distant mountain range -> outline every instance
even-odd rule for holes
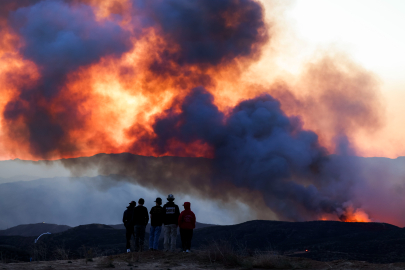
[[[400,228],[386,223],[348,223],[329,221],[296,222],[263,221],[257,220],[235,225],[223,226],[210,226],[195,230],[191,249],[203,249],[213,244],[218,245],[229,245],[232,249],[242,251],[247,255],[256,251],[269,251],[290,256],[296,256],[307,257],[318,260],[327,261],[341,259],[367,261],[377,263],[385,263],[405,261],[405,228]],[[18,260],[27,261],[34,251],[38,256],[38,250],[42,251],[40,260],[58,259],[61,250],[71,258],[84,258],[90,251],[92,256],[111,255],[125,252],[125,230],[115,229],[111,226],[99,224],[92,224],[78,226],[59,233],[44,236],[34,245],[35,237],[11,236],[0,236],[0,252],[6,257]],[[178,236],[177,245],[180,248],[180,240]],[[25,225],[28,231],[30,225]],[[41,225],[33,224],[33,227]],[[145,239],[149,237],[148,232]],[[160,245],[162,249],[162,239]]]
[[[40,178],[42,178],[37,176],[21,175],[17,175],[15,176],[14,176],[6,178],[1,178],[0,176],[0,184],[7,183],[9,183],[21,181],[30,181],[35,180]]]
[[[0,230],[0,236],[33,236],[35,237],[41,235],[42,233],[49,232],[53,234],[63,232],[71,228],[70,226],[65,225],[61,225],[42,223],[39,223],[35,224],[28,224],[20,225],[4,230]]]
[[[35,224],[24,224],[9,228],[5,230],[0,230],[0,236],[24,236],[28,237],[31,236],[36,237],[44,233],[49,232],[52,234],[63,232],[68,230],[72,228],[72,227],[66,225],[62,225],[43,223],[39,223]],[[194,229],[199,229],[209,227],[215,225],[196,222],[196,228]],[[120,230],[125,230],[124,224],[118,224],[114,225],[105,225],[115,229]],[[146,227],[146,232],[150,232],[150,222]]]

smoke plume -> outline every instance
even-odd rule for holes
[[[383,124],[377,81],[374,76],[348,59],[325,57],[308,65],[303,75],[294,82],[285,81],[272,84],[261,82],[249,83],[241,78],[252,64],[261,59],[263,50],[274,40],[272,20],[266,20],[264,7],[256,0],[187,1],[183,0],[122,0],[110,1],[76,0],[6,1],[0,3],[0,77],[1,93],[0,158],[58,159],[76,175],[94,167],[103,175],[124,175],[126,180],[164,192],[175,191],[228,202],[236,198],[248,205],[262,218],[277,218],[286,220],[339,219],[346,221],[378,219],[381,213],[374,215],[370,206],[365,214],[363,208],[366,204],[358,190],[369,185],[360,163],[352,156],[357,153],[353,137],[360,132],[372,132]],[[96,155],[105,152],[112,155]]]

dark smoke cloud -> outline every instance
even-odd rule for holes
[[[59,89],[67,73],[76,69],[81,66],[87,65],[98,61],[101,57],[109,55],[118,56],[129,49],[131,45],[128,39],[129,33],[121,28],[118,23],[109,20],[100,23],[96,21],[95,16],[91,7],[85,5],[71,6],[61,1],[44,1],[35,5],[19,9],[10,16],[10,24],[23,40],[23,46],[19,51],[25,58],[34,61],[40,68],[43,77],[41,86],[32,91],[40,91],[41,95],[45,97],[51,97],[55,95]]]
[[[0,18],[3,19],[8,17],[10,11],[14,11],[19,8],[32,5],[37,3],[38,2],[43,1],[41,0],[3,0],[1,1],[0,2]]]
[[[194,88],[181,105],[181,113],[176,113],[170,109],[165,116],[157,121],[154,127],[157,137],[154,143],[158,151],[165,153],[170,141],[174,139],[187,143],[198,141],[206,142],[215,149],[213,164],[213,170],[214,184],[219,181],[227,181],[238,187],[261,191],[268,206],[282,218],[292,220],[305,220],[310,216],[315,217],[322,213],[336,213],[340,203],[331,199],[318,188],[323,185],[319,177],[328,161],[327,152],[319,143],[317,135],[310,131],[303,130],[300,119],[295,117],[288,117],[280,110],[280,103],[269,95],[263,95],[254,99],[242,102],[233,109],[227,117],[213,104],[213,96],[202,87]],[[303,184],[304,179],[313,182]],[[333,179],[327,179],[329,186]],[[327,170],[328,174],[335,170]]]
[[[20,89],[19,98],[8,103],[3,114],[7,120],[12,121],[22,118],[28,129],[31,152],[39,156],[46,156],[50,152],[56,150],[61,151],[61,148],[74,149],[74,142],[70,142],[67,138],[69,130],[73,127],[80,128],[84,120],[78,111],[79,101],[67,99],[61,106],[59,113],[51,113],[49,107],[52,100],[62,90],[68,74],[82,67],[99,61],[101,57],[110,56],[117,57],[132,47],[129,41],[129,33],[121,28],[118,23],[110,20],[101,22],[96,21],[92,8],[86,5],[80,4],[72,6],[62,1],[43,1],[31,6],[18,9],[10,15],[9,24],[20,37],[22,42],[20,53],[24,58],[35,62],[42,76],[35,85],[28,88]]]
[[[168,49],[163,50],[159,58],[152,64],[152,69],[161,70],[172,61],[181,66],[193,64],[214,66],[225,62],[229,62],[239,57],[251,57],[258,53],[261,46],[268,38],[268,32],[264,20],[263,9],[259,3],[251,0],[227,0],[211,1],[199,0],[195,1],[175,0],[162,1],[134,0],[133,4],[136,14],[142,17],[141,21],[144,27],[152,26],[158,29],[169,42],[178,46],[178,50],[173,52]]]
[[[324,148],[319,144],[317,135],[311,131],[303,130],[300,119],[296,117],[288,117],[280,108],[280,103],[269,95],[263,95],[253,99],[241,102],[226,115],[213,104],[213,96],[202,87],[194,88],[180,105],[180,110],[173,108],[161,115],[153,126],[156,136],[152,141],[148,137],[143,141],[153,145],[158,153],[166,153],[173,140],[188,144],[198,141],[206,143],[214,149],[213,159],[199,158],[167,157],[143,157],[130,154],[108,155],[98,155],[88,158],[62,160],[62,163],[76,175],[81,175],[89,169],[96,169],[101,175],[124,175],[136,183],[146,187],[169,193],[193,194],[200,197],[226,202],[236,200],[248,204],[259,218],[274,218],[298,221],[318,219],[324,214],[331,214],[337,217],[343,216],[348,205],[361,206],[350,199],[354,197],[351,188],[353,184],[364,183],[364,178],[359,170],[360,166],[355,159],[344,156],[330,156]]]

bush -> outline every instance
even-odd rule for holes
[[[287,257],[277,255],[269,254],[258,254],[253,257],[252,266],[256,268],[273,269],[290,269],[295,268],[293,264],[291,263],[291,259]]]
[[[217,242],[218,241],[213,241],[202,249],[198,252],[198,256],[201,261],[205,263],[216,264],[221,264],[230,267],[238,267],[242,266],[243,267],[249,266],[249,262],[244,258],[244,250],[242,249],[237,250],[237,249],[228,243],[223,241]]]

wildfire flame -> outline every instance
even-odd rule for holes
[[[351,206],[350,205],[347,209],[346,207],[346,212],[339,217],[341,221],[346,222],[372,222],[367,213],[363,210],[361,208],[355,209]]]

